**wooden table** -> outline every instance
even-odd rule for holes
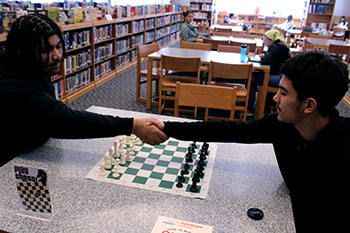
[[[236,53],[231,53],[212,51],[197,50],[178,48],[169,47],[165,47],[158,51],[148,55],[148,64],[147,87],[146,108],[150,110],[152,103],[151,97],[152,89],[151,73],[148,71],[152,71],[153,65],[153,61],[157,60],[159,61],[162,55],[174,56],[181,57],[201,57],[201,64],[208,64],[212,61],[232,64],[240,64],[240,54]],[[253,71],[262,71],[265,73],[263,85],[259,90],[255,112],[255,118],[262,118],[264,114],[265,101],[270,72],[270,67],[267,65],[262,65],[259,63],[253,63]]]
[[[293,217],[289,193],[278,168],[272,144],[257,144],[251,145],[235,143],[217,143],[217,155],[215,160],[207,199],[189,198],[182,196],[96,181],[84,178],[95,164],[96,165],[113,144],[113,138],[70,140],[51,139],[41,147],[32,150],[19,156],[0,168],[0,229],[10,232],[77,232],[81,233],[100,232],[129,233],[150,233],[159,215],[212,226],[215,233],[232,232],[295,232]],[[29,165],[49,169],[49,182],[53,205],[54,217],[48,222],[16,215],[20,212],[16,190],[13,163]],[[92,106],[87,111],[115,116],[143,118],[151,117],[166,121],[194,121],[189,119]],[[252,220],[247,215],[247,210],[254,207],[261,209],[265,215],[263,219],[259,221]]]
[[[344,41],[332,39],[313,38],[308,37],[306,39],[311,46],[313,46],[314,49],[328,49],[330,44],[343,45],[350,46],[350,43],[347,43]]]

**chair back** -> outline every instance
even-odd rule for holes
[[[333,36],[331,35],[324,35],[314,34],[313,33],[309,34],[309,37],[312,38],[329,39],[332,39]]]
[[[200,73],[200,68],[201,58],[199,57],[177,57],[173,56],[161,55],[161,68],[166,70],[166,71],[170,70],[174,71],[189,72],[195,72]]]
[[[339,55],[349,55],[350,53],[350,46],[348,45],[342,45],[334,44],[330,43],[328,51],[329,53],[333,53]]]
[[[209,70],[209,76],[208,83],[210,83],[216,78],[232,80],[247,80],[247,89],[251,88],[250,87],[250,83],[252,75],[253,68],[253,64],[230,64],[211,61],[210,63]]]
[[[198,26],[198,31],[202,33],[206,33],[207,31],[208,25],[205,23],[201,24]]]
[[[256,53],[256,43],[251,43],[247,42],[249,43],[243,42],[232,41],[231,40],[230,45],[235,46],[239,46],[240,48],[242,44],[246,44],[249,48],[249,50],[247,49],[248,52]]]
[[[192,49],[199,50],[203,50],[210,51],[211,49],[211,44],[198,42],[191,42],[181,41],[180,44],[180,48]]]
[[[180,31],[179,35],[180,39],[180,44],[182,40],[183,42],[183,35]]]
[[[232,29],[230,28],[215,28],[214,31],[214,33],[217,32],[229,33],[232,34]]]
[[[223,45],[219,44],[218,47],[218,52],[225,52],[240,53],[241,49],[241,47],[239,46]],[[249,50],[249,49],[247,46],[247,55]]]
[[[160,50],[159,45],[158,43],[151,43],[153,44],[148,44],[138,45],[136,46],[137,58],[137,73],[139,74],[141,70],[141,59],[144,58],[145,58],[150,54],[159,50]]]
[[[228,37],[232,36],[232,32],[216,32],[214,31],[213,35],[216,36],[224,36]]]
[[[345,28],[340,28],[334,27],[333,30],[334,34],[333,32],[333,38],[335,39],[344,40],[345,36],[346,30]]]
[[[178,116],[179,106],[183,106],[198,107],[206,108],[205,120],[208,120],[208,108],[227,110],[231,111],[230,114],[230,120],[234,120],[234,115],[236,102],[237,92],[237,87],[223,87],[208,85],[193,84],[189,84],[177,82],[176,84],[176,88],[175,107],[174,114],[176,117]]]
[[[216,50],[218,49],[218,45],[220,44],[225,45],[229,45],[229,41],[227,40],[222,40],[224,41],[219,40],[215,40],[207,38],[203,38],[203,43],[206,43],[211,44],[211,48],[212,50]]]

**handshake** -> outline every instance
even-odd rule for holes
[[[168,139],[168,136],[163,132],[164,128],[164,122],[158,120],[153,118],[147,118],[143,119],[134,119],[132,131],[132,134],[134,134],[138,137],[145,143],[152,145],[158,145]]]

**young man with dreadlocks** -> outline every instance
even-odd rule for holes
[[[139,119],[115,117],[91,113],[84,111],[75,111],[56,99],[50,77],[58,73],[65,53],[63,37],[59,27],[48,17],[40,14],[21,16],[12,26],[7,38],[6,51],[0,55],[0,103],[2,110],[0,116],[0,130],[1,134],[0,141],[0,166],[19,154],[43,144],[51,137],[56,138],[77,139],[107,137],[133,133],[140,137],[144,142],[151,144],[158,144],[167,139],[164,133],[154,126],[145,125],[151,119]]]
[[[346,65],[339,60],[325,53],[315,52],[307,52],[288,59],[281,67],[282,78],[279,84],[279,89],[274,98],[278,112],[250,122],[236,122],[212,121],[188,123],[176,122],[165,122],[158,125],[168,136],[182,140],[249,143],[272,143],[280,171],[289,190],[295,223],[296,231],[309,233],[314,232],[348,232],[349,225],[350,195],[349,183],[350,177],[350,118],[340,117],[335,107],[343,97],[348,90],[349,76]]]

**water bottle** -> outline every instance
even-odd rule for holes
[[[242,44],[241,46],[240,57],[240,61],[241,63],[245,63],[246,62],[247,48],[247,44]]]

